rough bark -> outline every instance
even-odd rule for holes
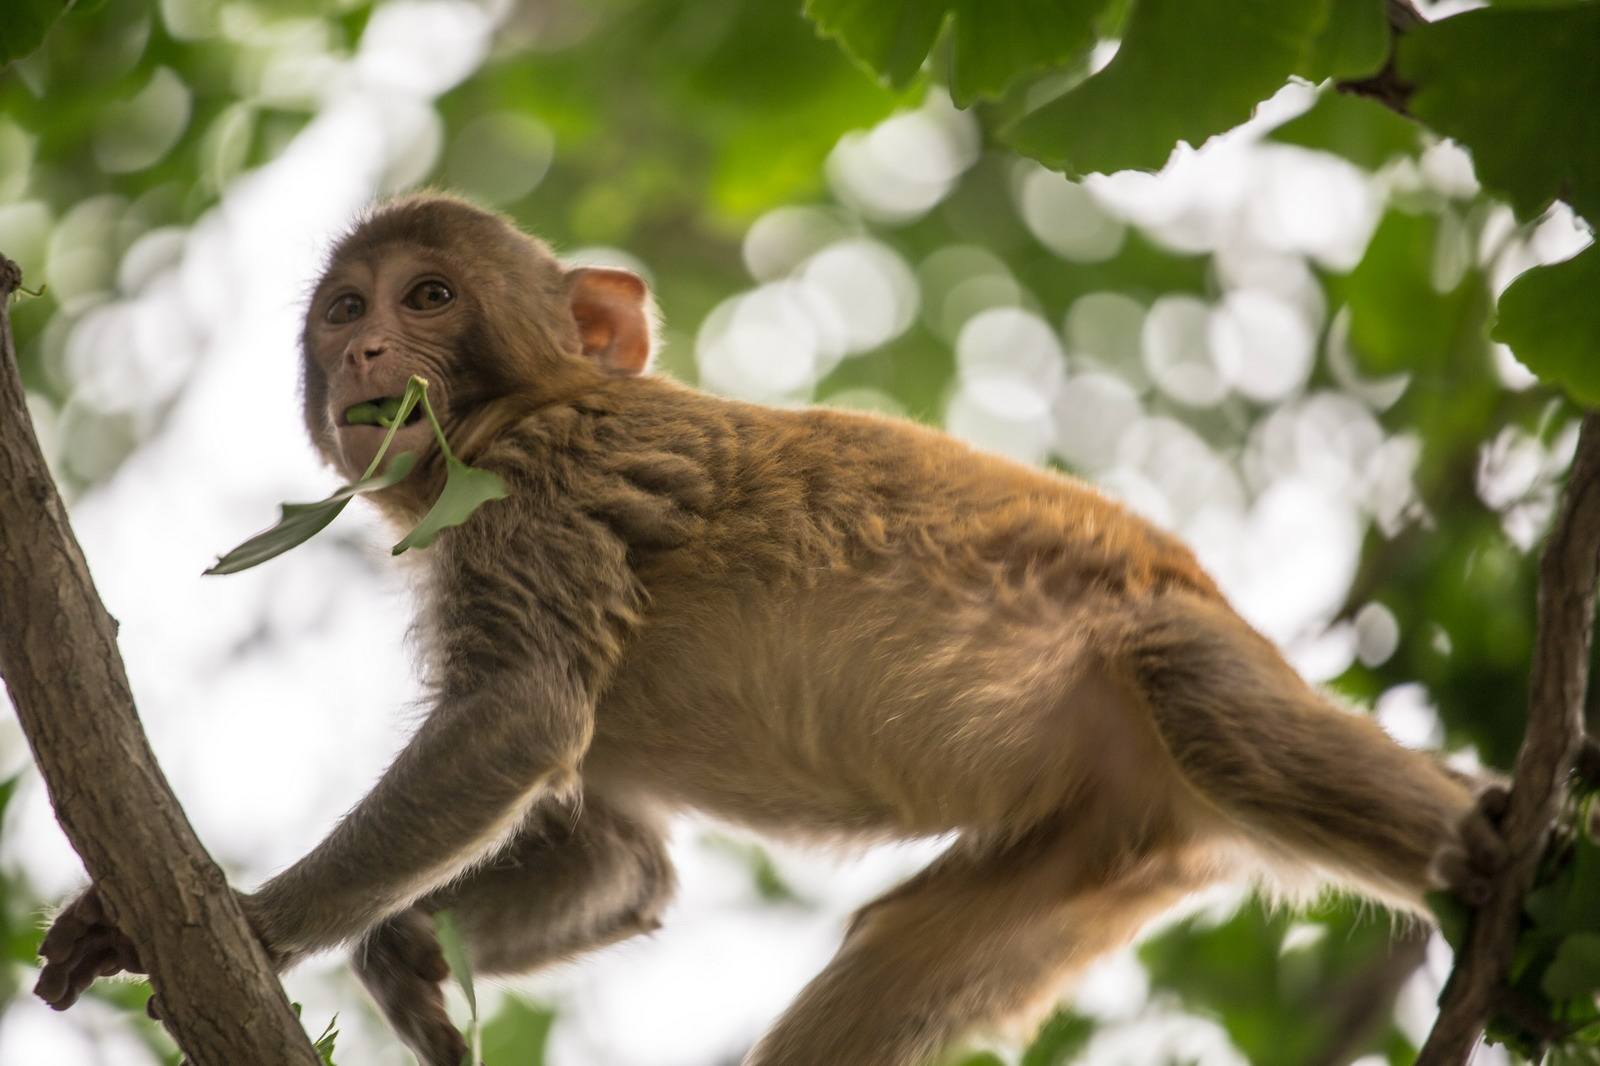
[[[165,1025],[195,1066],[316,1066],[320,1062],[220,868],[203,848],[155,760],[138,718],[116,641],[117,625],[101,602],[38,444],[26,409],[7,306],[22,277],[17,265],[0,255],[0,618],[0,669],[60,823],[93,880],[114,923],[133,941],[161,1002]]]
[[[1583,713],[1588,676],[1597,580],[1600,576],[1600,413],[1584,417],[1577,450],[1559,513],[1542,553],[1538,597],[1538,628],[1530,677],[1530,701],[1525,738],[1515,763],[1512,793],[1502,829],[1511,857],[1486,904],[1475,913],[1468,940],[1460,952],[1440,1002],[1441,1013],[1420,1054],[1417,1066],[1458,1066],[1467,1060],[1487,1020],[1499,1005],[1499,994],[1516,943],[1522,902],[1534,880],[1539,859],[1566,792],[1566,780],[1583,740]]]

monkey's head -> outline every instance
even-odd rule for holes
[[[312,440],[326,460],[352,480],[365,472],[387,432],[380,426],[349,422],[351,407],[402,395],[412,374],[429,380],[429,398],[448,436],[493,405],[519,399],[533,403],[556,398],[603,375],[630,376],[645,372],[652,352],[652,312],[648,290],[636,275],[616,269],[564,268],[542,242],[522,232],[503,217],[447,195],[421,193],[379,205],[337,244],[310,300],[302,335],[304,416]],[[397,434],[389,454],[410,451],[424,458],[432,446],[432,435],[419,406]]]

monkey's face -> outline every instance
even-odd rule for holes
[[[376,454],[388,430],[382,426],[350,421],[351,408],[401,397],[412,374],[429,380],[428,398],[443,420],[450,410],[451,376],[468,311],[457,273],[440,257],[429,255],[425,249],[393,248],[378,256],[335,263],[319,286],[307,316],[306,339],[307,375],[320,374],[325,382],[326,424],[332,427],[331,437],[318,440],[331,459],[349,479],[360,478]],[[432,445],[432,433],[419,404],[397,433],[387,456],[408,450],[421,458]]]

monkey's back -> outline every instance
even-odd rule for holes
[[[649,603],[599,709],[585,782],[650,781],[655,797],[765,827],[828,833],[910,835],[974,828],[1007,831],[1074,799],[1082,807],[1138,785],[1138,805],[1158,806],[1163,784],[1151,781],[1148,767],[1164,765],[1155,734],[1097,662],[1127,601],[1180,592],[1215,598],[1216,589],[1185,546],[1077,481],[989,455],[935,431],[895,419],[822,409],[778,410],[725,401],[660,381],[633,381],[597,405],[614,468],[632,470],[631,484],[652,483],[644,469],[675,470],[686,459],[704,478],[665,508],[672,515],[698,514],[704,520],[675,544],[637,544],[633,554]]]

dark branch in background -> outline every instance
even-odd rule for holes
[[[1408,103],[1414,87],[1399,76],[1396,66],[1396,54],[1399,40],[1404,33],[1426,21],[1424,17],[1409,0],[1387,0],[1386,13],[1390,31],[1390,50],[1383,68],[1367,78],[1337,82],[1338,90],[1372,99],[1409,118]]]
[[[116,625],[100,600],[32,430],[11,332],[7,302],[22,282],[18,265],[0,255],[0,606],[0,669],[59,821],[88,871],[115,925],[131,939],[161,1001],[164,1022],[195,1066],[316,1066],[320,1062],[221,870],[205,851],[160,770],[140,725],[116,642]]]
[[[1306,1066],[1346,1066],[1372,1047],[1393,1022],[1396,997],[1425,960],[1430,931],[1419,923],[1409,923],[1392,935],[1388,948],[1368,965],[1328,989],[1331,1041],[1306,1062]]]
[[[1566,780],[1583,740],[1583,712],[1588,676],[1597,580],[1600,576],[1600,413],[1584,416],[1577,449],[1560,510],[1541,556],[1538,598],[1538,628],[1530,674],[1530,700],[1526,733],[1515,764],[1512,793],[1501,829],[1511,857],[1484,906],[1476,911],[1469,935],[1440,1000],[1441,1013],[1419,1057],[1417,1066],[1458,1066],[1466,1061],[1488,1018],[1504,1005],[1502,986],[1516,942],[1523,899],[1533,883],[1543,847],[1566,794]]]

